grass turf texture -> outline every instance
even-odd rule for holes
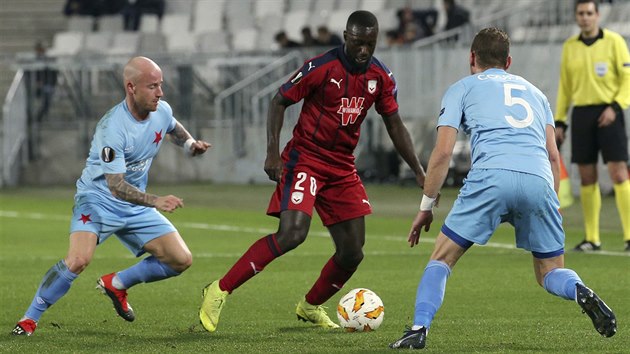
[[[0,352],[103,352],[332,353],[370,353],[391,352],[386,345],[399,337],[405,325],[411,324],[416,288],[432,249],[432,243],[456,195],[457,190],[445,190],[431,230],[422,236],[421,245],[412,249],[406,242],[406,236],[419,204],[420,193],[417,189],[395,186],[367,186],[374,212],[367,220],[367,239],[363,264],[345,287],[327,303],[329,315],[336,321],[335,309],[338,299],[354,287],[366,287],[376,292],[385,303],[385,321],[377,331],[369,333],[348,333],[318,329],[296,320],[295,305],[308,290],[333,251],[333,244],[316,216],[313,221],[310,235],[300,247],[270,264],[266,269],[228,297],[217,333],[203,332],[197,316],[203,286],[222,275],[252,242],[277,228],[277,220],[263,214],[273,186],[232,186],[199,184],[151,187],[149,191],[160,194],[174,194],[184,198],[186,207],[168,215],[189,245],[194,257],[193,266],[181,276],[161,282],[137,285],[129,291],[129,299],[136,312],[136,322],[128,323],[117,317],[109,299],[94,289],[96,280],[100,275],[126,268],[137,260],[114,238],[97,248],[93,261],[75,282],[67,295],[45,313],[33,337],[13,337],[8,334],[28,306],[44,273],[66,254],[68,229],[74,190],[69,188],[21,188],[0,190],[0,325],[5,334],[0,336]],[[576,304],[551,296],[536,284],[529,254],[513,248],[513,232],[510,226],[501,226],[488,246],[472,248],[454,269],[448,283],[444,305],[438,313],[429,334],[426,351],[435,353],[478,352],[621,353],[630,349],[630,305],[627,294],[630,287],[630,257],[624,253],[618,217],[612,196],[603,198],[602,237],[604,254],[583,254],[567,252],[566,263],[615,310],[619,325],[618,334],[608,339],[600,337]],[[583,238],[580,206],[576,204],[564,211],[568,249]]]

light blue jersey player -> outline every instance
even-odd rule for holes
[[[104,275],[97,280],[97,287],[112,300],[115,309],[119,316],[128,321],[134,321],[135,315],[127,300],[127,289],[139,283],[157,281],[179,275],[192,264],[192,255],[176,229],[159,211],[172,212],[183,205],[183,201],[174,195],[158,196],[146,192],[149,169],[167,134],[175,144],[181,146],[191,155],[203,154],[210,146],[207,142],[193,139],[186,129],[175,119],[169,105],[162,100],[162,70],[151,60],[144,57],[137,57],[130,60],[124,69],[125,100],[111,109],[98,123],[84,170],[78,182],[70,230],[70,244],[67,256],[51,267],[45,275],[27,311],[11,332],[15,335],[32,335],[40,318],[46,310],[66,294],[74,280],[88,266],[98,245],[114,234],[137,257],[147,252],[151,255],[134,265],[119,272]]]
[[[512,62],[509,53],[509,39],[506,33],[496,28],[487,28],[480,31],[473,40],[470,55],[471,75],[452,85],[444,95],[438,124],[436,145],[429,161],[420,210],[413,222],[409,237],[410,246],[417,246],[422,229],[428,231],[433,219],[432,209],[435,205],[446,176],[459,129],[470,135],[472,152],[472,167],[456,200],[436,240],[434,249],[417,290],[413,326],[398,340],[390,344],[391,348],[407,348],[420,349],[425,347],[428,330],[443,301],[447,279],[458,260],[473,244],[485,244],[501,222],[509,222],[515,229],[517,247],[530,251],[533,255],[534,271],[538,283],[550,293],[565,299],[576,301],[591,319],[596,330],[603,336],[610,337],[616,333],[616,319],[612,311],[592,290],[585,286],[577,273],[564,267],[564,235],[557,194],[559,183],[559,155],[555,140],[554,122],[546,97],[535,87],[524,79],[506,72]]]
[[[469,76],[452,85],[444,95],[438,127],[462,128],[471,139],[472,166],[460,194],[446,220],[442,230],[447,236],[464,248],[470,247],[473,243],[485,244],[500,223],[508,221],[515,226],[517,246],[533,252],[539,258],[550,258],[564,253],[564,237],[558,199],[554,190],[554,180],[546,144],[546,129],[553,130],[554,120],[546,97],[534,86],[520,76],[509,74],[504,69],[490,68],[482,72]],[[530,185],[541,185],[535,189]],[[508,171],[523,172],[517,174]],[[519,188],[522,184],[528,188]]]

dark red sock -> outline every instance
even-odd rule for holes
[[[329,299],[342,288],[347,280],[352,276],[356,269],[349,270],[341,268],[335,261],[333,255],[329,260],[322,270],[319,277],[311,289],[306,295],[306,300],[309,304],[316,305],[321,305]]]
[[[218,284],[221,289],[230,293],[255,275],[263,270],[266,265],[282,254],[275,238],[275,234],[270,234],[260,239],[253,244],[222,278]]]

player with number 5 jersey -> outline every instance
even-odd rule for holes
[[[586,287],[576,272],[564,267],[564,235],[557,194],[559,187],[559,155],[555,139],[554,120],[546,97],[537,88],[521,77],[506,72],[512,61],[509,38],[505,32],[497,28],[485,28],[478,32],[473,40],[469,55],[470,75],[453,84],[444,95],[437,125],[437,140],[428,164],[424,192],[418,213],[413,222],[408,238],[411,247],[417,246],[422,230],[429,231],[433,218],[433,207],[439,191],[445,180],[459,128],[471,137],[472,165],[463,186],[436,239],[434,249],[417,289],[412,327],[389,347],[396,349],[423,349],[426,344],[426,338],[434,317],[443,302],[448,278],[459,259],[475,244],[486,244],[499,225],[507,221],[515,228],[516,247],[529,251],[533,257],[534,274],[539,285],[553,295],[576,302],[591,319],[597,332],[606,337],[614,336],[617,328],[615,314],[592,290]]]
[[[372,213],[369,199],[355,168],[353,153],[360,135],[360,127],[372,105],[382,117],[394,146],[415,174],[419,185],[423,187],[425,174],[415,153],[410,136],[400,117],[396,100],[397,87],[392,73],[380,61],[373,57],[379,29],[376,17],[368,11],[356,11],[349,16],[344,33],[345,44],[307,61],[280,89],[271,102],[268,113],[267,135],[268,139],[265,172],[277,185],[266,213],[280,218],[278,231],[256,241],[222,278],[211,283],[203,291],[203,300],[199,314],[201,322],[207,331],[215,331],[226,296],[266,267],[270,262],[300,245],[307,237],[314,208],[330,233],[335,245],[335,253],[325,264],[318,279],[297,305],[296,314],[298,318],[324,328],[340,327],[330,320],[322,305],[341,289],[362,261],[365,238],[365,215]],[[291,139],[280,154],[279,139],[286,107],[303,100],[302,109]]]

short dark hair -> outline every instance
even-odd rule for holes
[[[359,10],[352,13],[348,18],[346,26],[347,30],[354,26],[366,27],[366,28],[370,27],[374,27],[378,28],[378,21],[374,14],[368,11],[363,10]]]
[[[599,0],[576,0],[574,6],[574,12],[577,12],[577,8],[579,4],[592,3],[594,4],[596,13],[598,13],[598,10]]]
[[[505,67],[509,55],[510,41],[506,32],[495,27],[488,28],[484,28],[478,32],[473,40],[471,47],[471,52],[475,53],[476,60],[478,66],[483,68],[498,67]]]

